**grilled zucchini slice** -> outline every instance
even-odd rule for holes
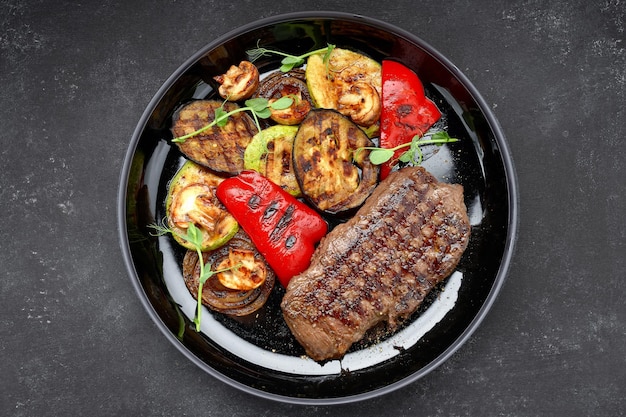
[[[207,169],[191,161],[187,161],[179,170],[169,184],[166,200],[166,217],[169,227],[176,233],[171,233],[179,244],[189,249],[196,249],[193,245],[180,236],[186,236],[189,223],[193,223],[201,232],[203,237],[201,251],[214,250],[229,241],[238,232],[239,224],[215,196],[216,187],[224,180]]]
[[[323,54],[314,54],[307,59],[306,78],[309,92],[316,107],[334,109],[347,116],[361,126],[368,127],[374,125],[380,119],[381,103],[380,97],[382,80],[381,75],[381,64],[365,55],[345,49],[334,48],[326,63]]]
[[[182,143],[177,143],[181,152],[191,160],[216,172],[228,175],[235,175],[242,171],[244,167],[243,157],[245,149],[258,130],[252,118],[246,112],[240,112],[231,116],[224,127],[214,126],[203,132],[187,139]],[[229,112],[239,107],[236,103],[229,102],[223,103],[216,100],[196,100],[179,109],[173,118],[172,132],[175,138],[197,131],[212,122],[215,118],[215,110],[223,105],[224,112]]]
[[[360,206],[376,187],[379,168],[370,162],[368,149],[356,152],[359,148],[375,146],[363,130],[346,117],[336,111],[327,109],[313,109],[302,123],[294,139],[293,152],[293,160],[295,175],[303,194],[308,201],[319,210],[331,214],[335,214],[354,209]]]
[[[253,137],[244,154],[244,167],[258,172],[280,186],[292,195],[299,197],[301,193],[293,168],[292,159],[292,152],[294,139],[298,130],[298,126],[289,126],[275,125],[261,131]]]

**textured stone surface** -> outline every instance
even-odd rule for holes
[[[116,203],[119,173],[130,137],[146,105],[167,77],[186,59],[213,38],[254,19],[302,9],[302,1],[87,1],[81,2],[0,0],[0,113],[2,117],[0,157],[0,234],[2,240],[0,281],[3,309],[0,319],[0,414],[8,416],[87,415],[334,416],[449,416],[620,415],[626,408],[626,283],[626,162],[625,133],[626,85],[625,5],[619,0],[534,1],[318,1],[308,9],[347,11],[375,17],[417,34],[449,58],[469,77],[493,108],[507,136],[518,173],[520,188],[520,234],[509,277],[489,316],[470,340],[446,363],[421,380],[391,394],[361,403],[334,407],[304,407],[272,403],[235,390],[198,369],[164,339],[139,302],[123,264],[117,238]]]

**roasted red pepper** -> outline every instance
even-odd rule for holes
[[[398,62],[385,59],[382,63],[382,104],[380,134],[380,147],[389,149],[410,142],[415,135],[421,136],[441,117],[441,113],[435,104],[425,96],[423,86],[417,75],[410,69]],[[381,166],[380,176],[382,180],[388,175],[397,159],[406,149],[396,150],[396,152],[391,160]]]
[[[316,211],[299,201],[280,187],[255,171],[244,171],[238,175],[224,180],[218,187],[216,193],[217,197],[239,223],[276,274],[282,285],[286,287],[290,279],[308,267],[316,245],[328,231],[328,225]]]

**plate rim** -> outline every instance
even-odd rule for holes
[[[208,374],[233,387],[256,396],[285,403],[312,405],[326,405],[351,403],[384,395],[415,382],[437,368],[448,359],[467,342],[485,318],[495,302],[507,277],[514,255],[519,232],[519,188],[516,170],[506,137],[493,111],[468,77],[463,73],[446,57],[420,37],[404,29],[373,17],[352,13],[333,11],[301,11],[274,15],[249,22],[227,32],[207,43],[183,62],[162,84],[149,101],[133,132],[125,154],[119,178],[119,184],[117,196],[117,214],[118,238],[126,269],[136,293],[148,314],[157,327],[176,348],[193,363]],[[265,391],[252,387],[223,374],[202,361],[179,340],[172,333],[163,322],[152,304],[148,301],[147,296],[139,281],[138,274],[132,259],[129,237],[127,230],[127,209],[126,204],[128,180],[132,163],[143,131],[159,102],[180,76],[209,51],[229,40],[253,30],[275,24],[298,20],[312,20],[314,19],[360,21],[404,38],[417,45],[437,60],[453,74],[467,90],[478,105],[494,135],[505,174],[508,193],[508,230],[501,261],[491,288],[478,312],[458,338],[437,357],[418,371],[390,384],[365,392],[353,395],[328,398],[304,398],[288,396]]]

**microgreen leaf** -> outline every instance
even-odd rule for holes
[[[190,222],[188,225],[186,236],[183,237],[196,248],[201,248],[203,239],[202,233],[200,229],[195,226],[195,224]]]
[[[288,108],[293,104],[294,100],[292,97],[286,96],[284,96],[268,105],[270,108],[276,110],[283,110]]]
[[[224,127],[228,122],[228,116],[226,112],[223,107],[220,107],[215,110],[215,122],[218,127]]]
[[[430,136],[431,140],[437,141],[437,142],[441,141],[441,143],[436,143],[439,145],[450,142],[458,141],[458,139],[452,138],[449,136],[448,132],[444,131],[439,131],[437,132],[436,132]]]
[[[408,151],[403,152],[398,159],[400,162],[407,163],[411,161],[411,153]]]
[[[394,154],[394,150],[388,149],[378,148],[380,149],[375,149],[371,151],[369,156],[370,160],[373,164],[378,165],[382,164],[386,162],[392,158]]]
[[[207,281],[207,279],[211,277],[214,273],[211,269],[211,265],[208,261],[204,266],[204,272],[203,270],[199,277],[199,282],[203,284]]]
[[[261,111],[268,107],[268,100],[264,98],[260,97],[257,98],[249,99],[245,101],[245,105],[252,111],[256,113]]]
[[[291,56],[287,56],[281,60],[281,64],[282,64],[280,68],[282,72],[287,72],[294,68],[294,67],[302,65],[304,63],[304,59],[299,57]]]
[[[270,117],[271,115],[271,110],[267,107],[262,110],[257,112],[256,111],[256,116],[260,117],[258,118],[266,119]]]
[[[302,58],[295,56],[288,56],[284,58],[283,58],[281,62],[283,64],[287,64],[298,65],[302,64],[304,60]]]

